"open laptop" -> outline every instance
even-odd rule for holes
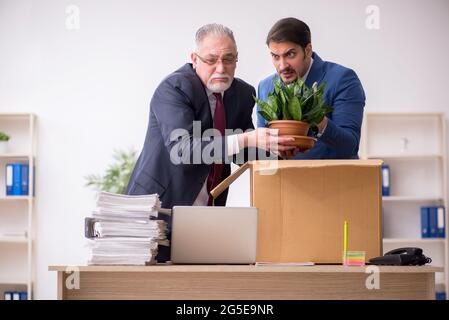
[[[257,208],[251,207],[213,207],[191,206],[174,206],[172,213],[171,261],[174,263],[185,264],[248,264],[255,263],[256,257],[257,227]]]

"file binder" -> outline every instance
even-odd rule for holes
[[[29,193],[29,168],[28,164],[21,164],[21,195],[28,195]]]
[[[6,171],[6,176],[5,180],[6,188],[6,196],[16,196],[29,195],[29,165],[25,163],[11,163],[5,165]]]
[[[445,236],[445,208],[441,206],[436,208],[437,210],[437,237],[442,238],[446,237]]]
[[[27,300],[27,292],[25,291],[5,291],[4,294],[4,300]]]
[[[382,196],[390,196],[390,169],[389,165],[384,164],[383,166],[382,164]]]
[[[428,208],[429,212],[429,235],[432,239],[433,238],[437,237],[438,233],[437,224],[438,217],[437,212],[437,207],[430,207]]]
[[[422,238],[428,238],[430,237],[429,222],[429,208],[427,207],[421,207],[421,234]]]
[[[436,294],[435,298],[437,299],[435,300],[446,300],[446,292],[444,291],[437,291]]]
[[[421,232],[422,238],[445,238],[445,206],[432,206],[430,207],[421,207]]]
[[[6,196],[13,195],[12,187],[13,189],[13,165],[11,164],[7,164],[6,167]]]
[[[14,163],[12,164],[13,170],[13,180],[12,191],[12,195],[16,196],[17,195],[21,195],[21,171],[22,165],[19,163]]]

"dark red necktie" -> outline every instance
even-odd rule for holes
[[[214,128],[218,130],[224,138],[225,133],[226,123],[226,119],[224,105],[221,93],[213,93],[216,99],[216,106],[214,114]],[[222,180],[224,165],[223,163],[219,164],[213,163],[207,180],[207,190],[209,194],[208,205],[210,207],[213,203],[213,199],[211,195],[210,196],[210,191],[214,189]]]

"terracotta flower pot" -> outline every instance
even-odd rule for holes
[[[279,129],[279,136],[287,135],[298,136],[307,136],[310,126],[311,125],[307,123],[302,121],[292,120],[273,120],[275,121],[270,121],[268,124],[271,129]]]

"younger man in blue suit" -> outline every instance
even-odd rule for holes
[[[258,88],[258,96],[262,101],[267,101],[268,93],[274,90],[273,84],[275,79],[280,79],[285,85],[302,78],[310,88],[315,81],[320,85],[323,81],[326,85],[324,93],[326,103],[333,108],[332,113],[328,114],[318,126],[317,143],[309,152],[296,154],[295,159],[358,159],[358,154],[365,96],[361,83],[354,71],[343,66],[331,62],[323,61],[312,49],[310,29],[305,23],[295,18],[285,18],[277,22],[269,31],[266,42],[270,50],[273,62],[277,73],[270,76],[260,82]],[[266,126],[266,120],[258,113],[258,127]]]

